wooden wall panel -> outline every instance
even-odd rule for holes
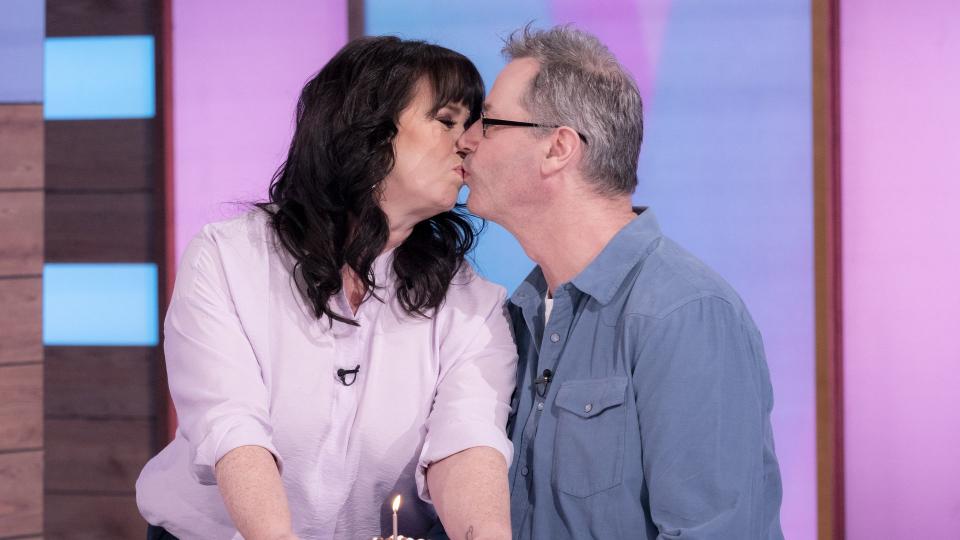
[[[3,85],[5,89],[3,101],[28,101],[32,103],[0,103],[0,539],[39,537],[43,532],[43,450],[42,281],[44,246],[44,122],[40,86]],[[0,48],[3,56],[22,57],[12,63],[2,62],[0,81],[24,80],[22,60],[41,60],[43,45],[42,1],[36,2],[0,2]],[[41,83],[39,76],[32,82]]]
[[[48,36],[126,35],[135,34],[152,34],[156,33],[159,16],[157,0],[46,0],[46,30]]]
[[[40,277],[27,278],[0,279],[0,342],[0,364],[17,362],[41,361],[43,352],[42,343],[42,285]]]
[[[38,104],[0,104],[0,538],[25,538],[43,535],[43,450],[42,282],[44,227],[43,108]],[[32,47],[37,43],[23,43],[32,36],[32,32],[4,35],[5,46]],[[0,5],[0,18],[7,11]],[[9,73],[0,73],[0,77],[13,76]]]
[[[154,347],[46,347],[50,362],[44,366],[46,406],[44,422],[46,477],[45,539],[144,538],[146,525],[135,506],[134,483],[145,462],[157,451],[156,422],[158,348]],[[162,262],[164,258],[164,162],[162,116],[152,119],[101,119],[46,122],[45,141],[46,188],[45,221],[45,254],[47,262],[86,263]],[[161,96],[162,74],[161,11],[165,4],[156,0],[46,0],[47,36],[151,35],[156,37],[157,95]],[[157,102],[158,115],[165,111],[165,103]]]
[[[43,470],[43,451],[30,451],[0,454],[0,538],[14,536],[37,535],[43,531],[43,496],[42,492]]]
[[[35,449],[43,446],[43,364],[37,363],[25,365],[0,366],[0,448],[8,449]]]
[[[136,480],[142,468],[153,454],[153,421],[149,419],[112,420],[98,419],[72,419],[62,420],[47,418],[45,422],[46,479],[45,484],[47,492],[115,492],[134,493]]]
[[[811,4],[811,15],[813,126],[814,220],[816,332],[817,489],[818,539],[823,540],[843,540],[845,536],[845,500],[843,427],[843,397],[842,260],[840,198],[841,193],[840,156],[840,38],[839,33],[840,13],[838,0],[814,0]]]
[[[347,0],[348,39],[351,40],[366,36],[365,5],[365,0]]]
[[[155,375],[156,349],[143,347],[46,347],[45,352],[45,414],[49,417],[73,417],[77,416],[118,418],[149,417],[155,413],[157,383]]]
[[[138,539],[145,538],[147,524],[139,514],[136,504],[135,496],[130,494],[95,494],[73,495],[47,494],[46,499],[45,526],[44,535],[47,540],[77,540]]]
[[[44,215],[44,192],[38,190],[34,191],[16,191],[0,192],[0,256],[0,276],[17,276],[38,275],[42,274],[44,235],[43,225]]]
[[[158,143],[158,121],[151,119],[120,119],[116,120],[86,120],[49,122],[45,130],[46,158],[46,185],[48,190],[94,191],[98,190],[121,191],[150,191],[158,185],[158,157],[155,150]]]
[[[41,105],[1,105],[0,110],[0,189],[43,189],[44,129]]]
[[[152,194],[143,192],[127,193],[48,193],[46,205],[46,262],[155,262],[155,220]]]

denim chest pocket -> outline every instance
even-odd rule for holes
[[[567,381],[561,384],[554,404],[558,410],[558,422],[554,444],[553,478],[558,491],[578,497],[587,497],[620,484],[622,480],[626,422],[624,402],[628,380],[626,376],[609,378]]]

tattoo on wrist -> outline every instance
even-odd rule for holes
[[[465,540],[474,540],[474,529],[472,525],[468,528],[468,529],[465,534]]]

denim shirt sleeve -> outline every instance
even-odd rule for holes
[[[646,335],[637,351],[637,364],[633,379],[641,436],[642,467],[648,483],[651,518],[659,532],[658,539],[766,538],[761,526],[765,506],[763,483],[755,473],[763,468],[763,460],[764,416],[772,405],[772,392],[760,373],[763,363],[762,346],[753,324],[725,299],[709,296],[692,299],[661,318],[635,317],[632,331]]]

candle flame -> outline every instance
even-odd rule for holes
[[[392,509],[395,514],[399,509],[401,502],[401,497],[402,496],[398,495],[394,498],[392,505]]]

